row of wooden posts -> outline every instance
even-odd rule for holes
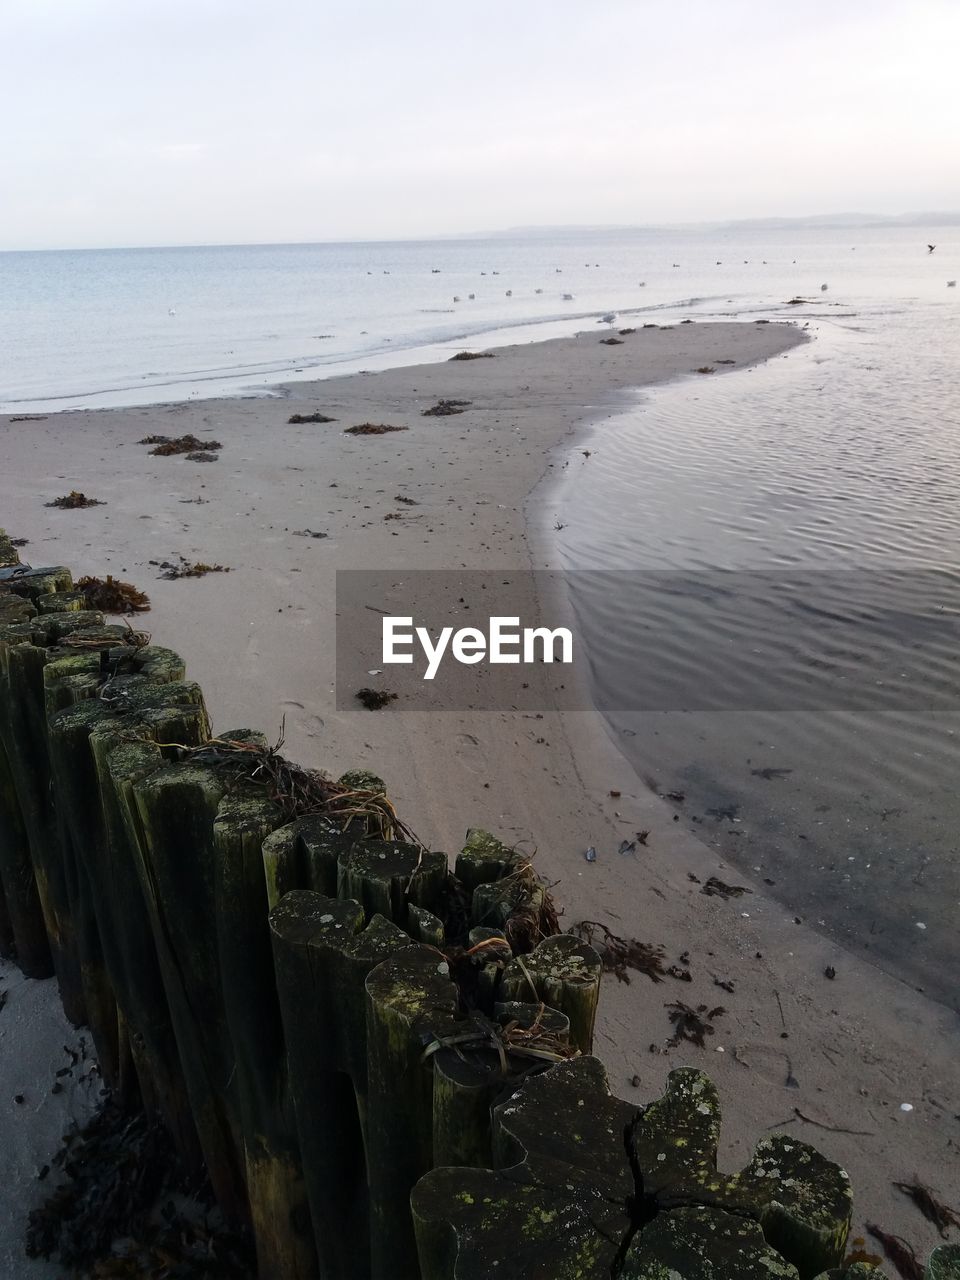
[[[26,569],[0,534],[0,735],[0,946],[31,978],[55,975],[68,1019],[91,1028],[105,1081],[116,1096],[164,1121],[187,1168],[207,1174],[228,1222],[253,1234],[261,1280],[514,1280],[814,1277],[840,1265],[852,1209],[847,1175],[806,1145],[779,1135],[761,1142],[751,1166],[729,1178],[715,1169],[720,1105],[709,1079],[691,1068],[674,1071],[665,1096],[645,1109],[613,1098],[591,1046],[602,972],[595,950],[557,928],[546,891],[525,861],[486,832],[470,831],[454,865],[407,837],[373,775],[353,772],[338,780],[335,807],[299,800],[260,735],[245,729],[213,736],[201,692],[176,654],[89,609],[65,568]]]

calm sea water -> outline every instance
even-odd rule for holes
[[[725,232],[639,232],[425,243],[246,247],[0,254],[0,410],[23,412],[263,392],[280,381],[421,361],[457,348],[564,334],[612,309],[625,323],[725,317],[791,319],[808,326],[815,342],[763,367],[720,378],[697,378],[641,396],[619,416],[596,427],[589,464],[575,451],[557,496],[562,563],[569,568],[764,570],[784,575],[838,568],[873,575],[874,590],[915,567],[958,573],[960,543],[960,291],[945,284],[960,275],[960,227],[765,229],[738,228]],[[918,712],[778,711],[647,712],[611,716],[612,729],[641,774],[661,791],[683,792],[680,818],[799,915],[946,1002],[956,1004],[957,911],[960,906],[960,714],[929,710],[918,688]],[[625,615],[623,601],[585,588],[577,599],[602,700],[613,697],[636,655],[643,619]],[[733,591],[709,623],[732,638],[739,672],[760,681],[777,639],[749,599]],[[704,647],[702,603],[671,597],[668,616],[677,671],[701,659]],[[951,680],[955,647],[948,633],[935,655],[937,688]],[[813,302],[786,306],[795,294]]]
[[[678,818],[721,851],[751,884],[770,890],[793,912],[936,998],[958,1009],[960,874],[960,421],[960,295],[945,283],[960,274],[960,246],[955,229],[789,237],[799,262],[785,264],[786,244],[763,246],[780,300],[801,292],[814,303],[762,311],[806,324],[815,341],[767,365],[721,378],[699,377],[633,397],[633,406],[594,428],[589,460],[573,449],[556,502],[565,568],[683,571],[688,590],[647,593],[642,612],[587,573],[574,576],[577,612],[591,653],[598,698],[614,705],[643,660],[645,637],[658,636],[658,672],[679,693],[705,675],[725,709],[610,713],[611,729],[640,774],[661,793],[679,793]],[[797,657],[769,598],[786,583],[801,606],[831,597],[835,614],[858,643],[827,654],[800,654],[816,666],[816,709],[757,710],[779,659]],[[934,640],[919,658],[898,607],[905,594],[919,593],[937,619]],[[892,684],[910,670],[910,690],[881,688],[866,711],[841,709],[875,666]],[[906,638],[902,667],[880,652],[881,631],[892,623]],[[754,301],[696,304],[694,314],[749,313]],[[896,710],[879,710],[894,693]],[[799,271],[810,254],[817,268]]]

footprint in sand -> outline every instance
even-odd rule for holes
[[[768,1082],[785,1087],[797,1087],[790,1058],[784,1051],[762,1044],[747,1044],[738,1046],[735,1051],[735,1060]]]
[[[471,734],[465,732],[457,735],[455,742],[455,757],[465,768],[474,773],[479,773],[485,770],[485,757],[479,739]]]

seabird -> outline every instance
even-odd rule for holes
[[[927,246],[928,250],[929,253],[935,252],[934,251],[937,246],[932,244],[927,243],[929,244]]]
[[[956,287],[957,283],[956,279],[947,281],[947,287]]]
[[[606,313],[601,316],[598,322],[601,323],[608,323],[612,324],[616,319],[616,313]]]
[[[820,288],[822,292],[826,292],[828,289],[828,285],[825,283],[820,286]]]

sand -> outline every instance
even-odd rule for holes
[[[947,1196],[960,1182],[960,1038],[955,1017],[901,983],[833,946],[746,880],[672,820],[672,811],[628,768],[596,711],[505,713],[410,710],[406,696],[381,712],[335,709],[333,577],[335,568],[523,568],[551,563],[552,476],[580,453],[583,427],[599,424],[590,448],[602,449],[602,424],[636,389],[681,376],[725,358],[715,377],[749,378],[752,362],[789,356],[802,337],[792,325],[694,324],[636,331],[617,346],[601,345],[599,326],[575,338],[499,349],[493,359],[420,366],[288,386],[282,396],[63,414],[20,424],[0,417],[0,524],[29,543],[20,554],[33,565],[67,563],[76,573],[115,574],[149,592],[154,607],[135,624],[185,655],[190,675],[202,683],[218,731],[251,725],[276,738],[283,721],[288,755],[334,773],[364,765],[384,776],[400,811],[431,846],[455,851],[468,825],[481,825],[532,852],[565,909],[564,924],[586,918],[666,948],[669,963],[688,952],[693,982],[605,979],[596,1047],[618,1095],[642,1102],[658,1094],[669,1068],[687,1063],[707,1068],[720,1088],[725,1118],[721,1164],[730,1170],[747,1161],[756,1138],[782,1124],[847,1167],[856,1192],[856,1236],[867,1219],[903,1235],[925,1253],[936,1234],[890,1182],[917,1176]],[[670,1029],[664,1004],[673,1000],[725,1007],[707,1044],[662,1051]],[[150,456],[140,437],[189,433],[224,444],[216,463]],[[161,581],[157,563],[182,557],[230,567],[199,580]],[[105,505],[61,512],[43,504],[77,487]],[[700,893],[710,875],[749,886],[751,895],[729,900]],[[468,412],[452,417],[421,417],[441,396],[470,400]],[[365,438],[344,434],[344,428],[366,421],[405,426],[407,431]],[[319,410],[337,421],[289,426],[289,414]],[[617,847],[638,830],[649,831],[646,845],[623,857]],[[22,1052],[44,1071],[46,1049],[25,1037]],[[1,1095],[0,1124],[5,1130],[12,1103]]]

